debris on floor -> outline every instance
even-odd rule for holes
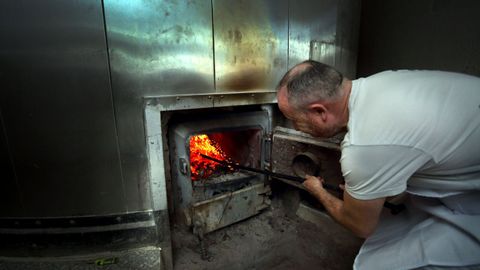
[[[209,260],[202,260],[199,240],[188,229],[176,227],[173,231],[173,257],[175,270],[214,270],[218,269],[241,270],[253,270],[266,269],[284,270],[297,269],[301,270],[326,269],[339,270],[352,268],[354,258],[357,253],[362,241],[335,223],[330,220],[314,224],[295,216],[287,215],[279,208],[273,208],[248,219],[230,226],[210,233],[205,236],[204,245],[209,256]]]

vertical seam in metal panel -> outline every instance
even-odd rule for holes
[[[120,147],[118,133],[118,126],[117,116],[115,108],[114,95],[113,91],[112,78],[110,58],[108,39],[107,32],[106,15],[105,11],[104,0],[101,0],[102,14],[104,31],[104,35],[106,48],[107,59],[108,71],[108,77],[111,95],[111,102],[113,115],[115,136],[116,139],[117,153],[120,169],[120,175],[122,183],[122,189],[126,212],[129,212],[126,193],[126,187],[125,178],[123,172],[123,167],[122,163]]]
[[[290,0],[287,0],[287,71],[289,70],[290,64],[289,62],[290,58],[290,47],[289,49],[290,43]]]
[[[12,150],[11,150],[9,142],[5,123],[3,119],[3,115],[0,107],[0,123],[3,129],[4,136],[9,159],[11,164],[15,180],[15,183],[20,202],[20,204],[22,211],[25,211],[24,201],[23,199],[22,192],[15,164],[14,162]]]
[[[216,82],[216,70],[215,51],[215,41],[214,14],[214,5],[213,0],[211,0],[211,11],[212,35],[212,45],[213,59],[212,57],[213,63],[213,83],[215,93],[217,91]]]

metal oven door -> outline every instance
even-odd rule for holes
[[[325,139],[321,139],[315,138],[305,133],[288,128],[278,126],[274,130],[272,138],[271,163],[271,170],[275,173],[284,174],[303,178],[307,175],[320,176],[326,180],[330,184],[337,186],[343,182],[343,178],[339,161],[341,156],[340,147],[342,136]],[[278,179],[288,184],[300,187],[300,183],[282,179]]]

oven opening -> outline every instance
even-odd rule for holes
[[[190,136],[187,144],[189,148],[190,176],[192,187],[193,202],[199,202],[224,194],[241,190],[252,185],[261,183],[264,179],[257,174],[236,169],[231,166],[217,162],[211,159],[244,166],[256,168],[260,168],[261,162],[261,138],[262,130],[258,128],[246,128],[238,130],[231,130],[197,134]],[[205,156],[212,158],[213,159],[206,158]]]
[[[213,183],[232,180],[238,177],[238,173],[231,167],[226,166],[203,156],[207,156],[225,162],[238,164],[249,167],[259,168],[260,164],[260,142],[261,130],[253,128],[243,130],[218,132],[203,134],[192,135],[189,140],[190,156],[190,164],[191,180],[196,184],[203,185],[209,183]]]

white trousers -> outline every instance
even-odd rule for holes
[[[383,212],[378,226],[374,234],[367,239],[361,248],[355,260],[354,269],[390,269],[394,270],[401,269],[414,269],[424,267],[437,267],[428,269],[439,269],[438,267],[453,267],[452,269],[462,269],[458,267],[478,267],[469,269],[477,269],[480,264],[480,192],[472,192],[439,199],[410,195],[406,203],[406,210],[395,216],[386,211]]]

